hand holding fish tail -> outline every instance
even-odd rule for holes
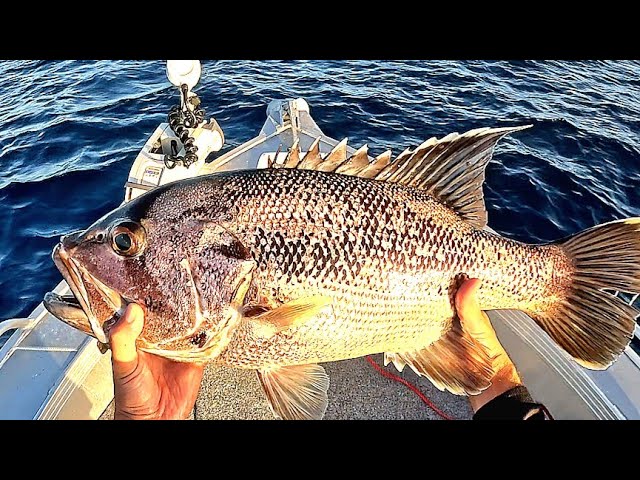
[[[200,387],[204,368],[202,364],[180,363],[138,350],[135,343],[144,325],[144,313],[141,307],[136,304],[129,304],[123,316],[110,332],[115,399],[115,410],[114,419],[186,419],[193,409]]]
[[[476,293],[482,282],[475,278],[466,280],[459,288],[456,295],[456,310],[461,322],[463,330],[484,347],[487,353],[492,360],[494,375],[491,381],[491,386],[478,395],[469,397],[470,404],[475,412],[492,400],[505,392],[522,384],[515,366],[499,341],[487,315],[479,307]]]

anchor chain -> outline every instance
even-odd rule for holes
[[[188,98],[188,86],[184,84],[180,87],[182,99],[181,104],[176,106],[172,107],[168,115],[168,122],[171,129],[181,141],[185,149],[185,156],[179,156],[177,149],[177,142],[172,141],[171,146],[171,154],[165,155],[164,160],[165,166],[169,169],[174,168],[179,161],[187,168],[198,160],[197,153],[198,147],[194,144],[195,140],[189,133],[189,128],[193,128],[204,121],[205,114],[205,110],[200,107],[201,102],[197,94]]]

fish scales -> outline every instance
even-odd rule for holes
[[[294,143],[282,166],[261,170],[224,172],[162,185],[109,213],[84,230],[66,235],[53,250],[53,260],[72,289],[72,297],[48,293],[43,304],[53,315],[107,344],[110,330],[131,302],[145,308],[145,324],[136,344],[141,350],[181,362],[216,362],[235,367],[255,369],[275,416],[289,419],[321,419],[327,407],[328,376],[319,363],[382,352],[400,370],[407,365],[441,389],[457,394],[475,395],[490,386],[496,365],[474,333],[465,331],[456,315],[454,299],[464,275],[482,280],[475,293],[481,310],[516,309],[524,311],[584,368],[605,369],[620,356],[634,335],[638,311],[610,292],[640,293],[640,217],[601,224],[549,245],[527,245],[484,230],[488,220],[482,192],[485,168],[500,137],[525,127],[482,128],[430,139],[392,159],[388,152],[369,162],[364,146],[348,159],[344,140],[322,159],[318,138],[304,157]]]
[[[538,249],[475,228],[423,191],[400,185],[335,174],[303,170],[276,169],[236,173],[178,187],[185,192],[170,191],[159,196],[149,210],[149,219],[174,224],[176,218],[215,222],[238,237],[250,250],[258,266],[253,274],[254,296],[246,298],[246,303],[263,302],[276,306],[299,297],[320,294],[332,297],[332,310],[294,329],[279,333],[268,339],[252,335],[252,325],[241,325],[218,361],[228,365],[255,368],[273,365],[323,362],[385,351],[408,351],[425,347],[438,339],[450,328],[453,315],[452,290],[457,275],[465,274],[484,280],[480,301],[482,308],[536,308],[537,299],[549,298],[551,285],[562,295],[572,270],[565,257],[554,252],[555,247]],[[190,207],[183,209],[185,199]]]

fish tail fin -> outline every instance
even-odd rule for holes
[[[598,225],[557,243],[573,265],[574,273],[564,298],[556,302],[545,312],[531,312],[534,319],[548,334],[582,366],[596,370],[606,369],[617,359],[629,344],[633,336],[639,312],[613,293],[618,291],[637,295],[640,291],[640,217]]]

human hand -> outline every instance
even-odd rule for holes
[[[135,343],[144,326],[144,312],[138,304],[129,304],[123,316],[110,331],[115,400],[115,410],[114,419],[185,419],[193,409],[200,388],[204,366],[191,363],[180,363],[138,350]]]
[[[476,293],[482,282],[478,279],[467,279],[457,291],[455,300],[457,313],[460,319],[463,330],[471,336],[484,347],[489,356],[493,359],[492,363],[494,375],[491,386],[478,395],[468,397],[472,408],[476,412],[484,405],[494,398],[511,389],[523,384],[514,365],[498,339],[487,315],[480,308],[476,297]]]

